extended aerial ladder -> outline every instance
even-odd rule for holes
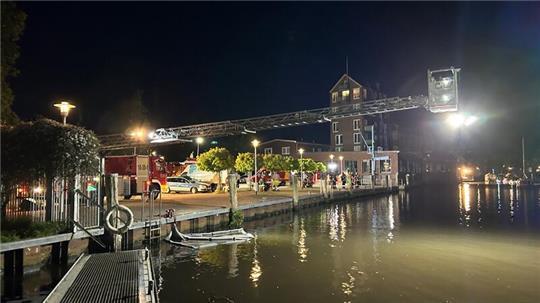
[[[99,136],[101,142],[102,150],[106,151],[130,148],[141,146],[153,146],[191,142],[197,137],[203,137],[210,138],[253,133],[266,130],[329,122],[335,119],[347,117],[371,115],[420,108],[424,108],[434,113],[456,111],[458,106],[458,74],[460,68],[451,68],[432,71],[428,70],[428,96],[419,96],[397,97],[366,101],[356,104],[350,104],[257,117],[167,128],[161,128],[145,133],[118,134]]]

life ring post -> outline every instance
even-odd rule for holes
[[[119,219],[120,215],[120,211],[118,200],[118,174],[109,174],[105,176],[106,209],[108,209],[104,215],[104,220],[103,224],[108,234],[105,238],[106,241],[111,250],[116,252],[121,250],[122,236],[119,232],[121,230],[119,227]],[[131,212],[131,218],[133,218],[133,214]],[[123,206],[124,209],[128,207]],[[129,225],[127,228],[129,229]],[[129,220],[129,213],[128,218]]]

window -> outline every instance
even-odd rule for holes
[[[358,168],[357,161],[351,160],[345,160],[344,163],[344,168],[346,171],[353,172],[357,172]]]
[[[343,90],[342,93],[342,100],[347,100],[349,96],[349,90]]]
[[[332,103],[336,103],[338,98],[338,92],[332,92],[331,98],[332,102]]]
[[[389,160],[381,160],[383,161],[379,161],[380,166],[379,168],[381,172],[389,172],[391,171],[390,162]]]
[[[362,151],[362,145],[355,145],[353,148],[354,151]]]
[[[334,132],[338,132],[339,130],[338,123],[340,122],[332,122],[332,131]]]
[[[361,121],[360,119],[357,119],[353,120],[353,129],[355,130],[359,130],[361,127]]]
[[[269,148],[264,148],[264,154],[272,154],[272,152],[273,152],[271,147]]]
[[[342,151],[342,147],[336,147],[335,150],[337,152],[341,152]]]
[[[354,88],[353,91],[353,99],[355,100],[360,99],[360,88]]]
[[[335,135],[335,145],[343,145],[343,135],[341,134],[337,134],[339,135]]]
[[[363,92],[363,99],[366,100],[367,98],[367,91],[364,87]]]
[[[361,144],[362,142],[362,140],[361,133],[353,133],[353,143],[356,144]]]
[[[362,172],[365,173],[370,173],[370,160],[363,160],[362,163]]]
[[[282,155],[290,155],[290,146],[284,146],[286,147],[282,147]]]

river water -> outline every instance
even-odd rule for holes
[[[460,185],[455,187],[418,188],[406,193],[334,204],[305,210],[273,219],[272,226],[264,227],[268,222],[250,222],[246,228],[256,234],[256,239],[248,243],[221,246],[197,251],[162,244],[158,265],[161,279],[160,302],[505,302],[540,302],[540,198],[538,190],[517,190]]]
[[[163,242],[153,249],[155,269],[160,280],[160,302],[435,302],[540,302],[540,193],[538,189],[481,188],[466,185],[416,188],[406,193],[336,203],[246,223],[246,229],[256,235],[256,239],[246,243],[196,250],[172,246]],[[49,268],[24,276],[23,296],[27,301],[40,302],[68,268]]]

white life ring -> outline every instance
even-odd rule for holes
[[[116,205],[108,210],[105,216],[105,222],[104,224],[106,229],[115,234],[122,234],[128,231],[130,226],[134,223],[134,216],[132,212],[128,207],[121,205]],[[117,217],[113,217],[117,211],[125,213],[127,218],[127,222],[122,220],[123,225],[116,227],[116,223]]]

